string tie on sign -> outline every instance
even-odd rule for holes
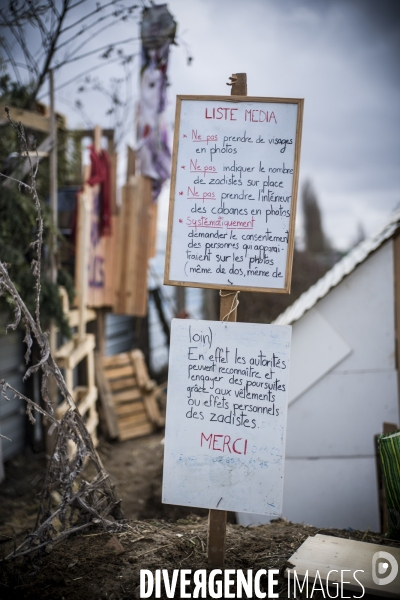
[[[233,296],[232,301],[231,307],[229,311],[221,320],[222,321],[229,321],[229,318],[232,313],[236,310],[239,304],[239,301],[238,296],[240,292],[239,291],[235,292],[228,292],[224,293],[221,289],[219,292],[220,298],[224,297]]]

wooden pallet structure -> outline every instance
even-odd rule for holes
[[[102,407],[108,406],[106,418],[109,437],[118,437],[120,441],[150,434],[164,426],[165,421],[158,407],[157,398],[160,392],[154,380],[150,380],[143,353],[137,349],[132,351],[112,356],[96,356],[96,375],[100,393],[103,397]],[[104,403],[104,398],[108,399]]]
[[[59,367],[64,370],[66,384],[79,411],[84,419],[86,427],[91,436],[95,446],[99,443],[96,431],[99,420],[96,405],[98,391],[95,382],[95,365],[94,360],[95,336],[91,334],[78,332],[71,337],[73,338],[64,344],[56,351],[55,359]],[[96,311],[86,309],[82,318],[78,309],[74,309],[69,312],[65,294],[62,294],[64,307],[64,311],[69,317],[69,321],[71,328],[79,326],[79,321],[83,320],[85,322],[96,319]],[[85,375],[86,384],[74,386],[74,370],[83,360],[85,365]],[[56,418],[60,419],[67,410],[69,405],[64,400],[55,410]],[[70,452],[73,453],[72,442]]]
[[[87,282],[87,272],[86,268],[89,251],[90,234],[89,205],[90,196],[86,185],[83,192],[78,198],[79,204],[77,227],[77,271],[77,280],[79,281],[77,309],[69,311],[68,301],[64,293],[62,297],[64,310],[68,314],[71,327],[76,326],[78,331],[64,344],[55,353],[55,359],[59,367],[64,370],[66,384],[92,438],[94,445],[98,445],[97,430],[99,419],[96,407],[98,392],[95,382],[95,364],[94,360],[95,336],[86,332],[86,325],[93,311],[88,311],[87,306],[88,287]],[[74,369],[81,363],[85,364],[85,385],[74,386]],[[55,410],[56,418],[60,419],[68,409],[67,401],[63,401]],[[70,442],[70,456],[74,454],[74,444]],[[95,319],[97,313],[93,313]]]

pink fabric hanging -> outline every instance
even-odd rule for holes
[[[108,153],[103,148],[100,152],[96,152],[92,144],[90,150],[91,169],[90,176],[87,183],[92,186],[99,184],[100,186],[100,204],[99,227],[99,232],[100,236],[107,236],[111,235],[111,200],[110,177],[110,162]]]

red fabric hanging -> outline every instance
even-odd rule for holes
[[[99,227],[100,236],[107,236],[111,235],[111,201],[110,178],[110,162],[108,153],[103,148],[100,152],[96,152],[92,144],[90,150],[91,169],[90,176],[87,183],[92,186],[100,183],[100,204]]]

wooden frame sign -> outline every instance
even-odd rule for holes
[[[303,108],[303,100],[239,96],[177,96],[165,278],[164,284],[171,285],[222,289],[290,293],[295,217],[298,181]]]

